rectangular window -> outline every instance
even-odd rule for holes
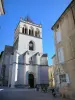
[[[62,82],[66,82],[66,74],[62,74],[60,75],[59,76],[61,84]]]
[[[59,63],[63,63],[64,61],[64,59],[63,48],[59,48],[58,51],[58,57]]]
[[[56,32],[56,40],[58,44],[61,40],[61,33],[60,32]]]

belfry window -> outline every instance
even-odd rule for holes
[[[29,29],[29,34],[30,36],[34,36],[34,30],[33,29]]]
[[[29,50],[34,50],[34,44],[31,40],[29,43]]]
[[[33,34],[32,33],[30,28],[29,31],[29,35]]]
[[[28,30],[29,29],[25,28],[25,34],[28,34]]]
[[[37,31],[35,31],[35,35],[37,38]]]
[[[32,36],[34,36],[34,32],[32,28]]]
[[[40,37],[40,31],[38,29],[36,32],[35,30],[35,35],[36,37]]]
[[[22,29],[22,33],[24,33],[24,26]]]

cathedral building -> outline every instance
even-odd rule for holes
[[[14,41],[13,46],[5,46],[5,49],[3,55],[2,66],[5,66],[5,80],[7,80],[7,84],[13,88],[15,86],[22,86],[35,87],[36,84],[46,84],[50,83],[48,81],[48,55],[43,53],[42,38],[42,25],[40,24],[36,24],[28,17],[27,17],[24,19],[20,18],[20,20],[15,30],[14,35]]]

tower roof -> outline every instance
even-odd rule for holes
[[[26,16],[24,20],[28,22],[34,23],[29,16]]]

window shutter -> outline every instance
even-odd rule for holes
[[[59,63],[63,63],[64,61],[64,59],[63,48],[59,48],[58,51],[58,55]]]
[[[66,74],[66,79],[67,83],[70,83],[70,79],[68,74]]]
[[[58,44],[61,40],[61,33],[59,32],[56,33],[56,38]]]
[[[59,64],[60,62],[60,47],[58,50],[58,54]]]
[[[64,59],[63,48],[60,48],[60,50],[61,62],[62,64],[64,61]]]

